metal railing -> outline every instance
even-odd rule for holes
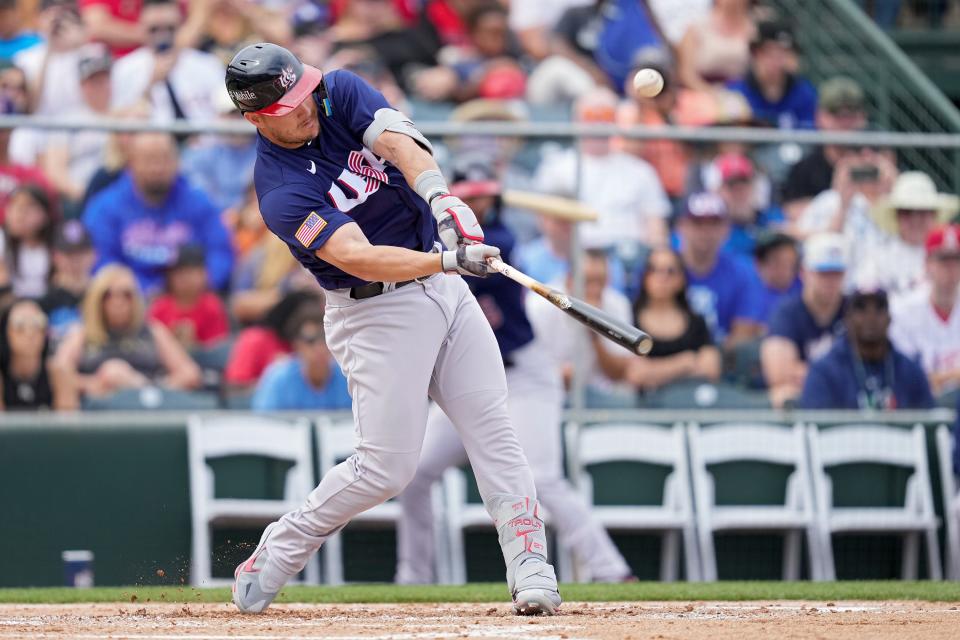
[[[864,89],[870,106],[869,114],[882,129],[903,132],[960,133],[960,112],[929,79],[861,9],[854,0],[770,0],[769,4],[791,20],[801,49],[805,75],[817,83],[837,75],[846,75],[858,81]],[[960,189],[960,149],[923,147],[915,149],[903,148],[900,159],[909,166],[930,174],[941,187],[955,191]]]

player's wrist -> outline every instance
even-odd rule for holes
[[[440,196],[449,194],[449,188],[440,171],[436,169],[429,169],[418,175],[414,182],[414,189],[427,203],[432,205],[433,200]]]

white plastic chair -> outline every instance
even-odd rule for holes
[[[354,424],[351,419],[334,421],[328,418],[319,418],[316,423],[316,438],[318,450],[318,465],[321,478],[335,466],[354,454],[357,441]],[[340,585],[344,583],[342,534],[338,532],[327,539],[321,547],[323,563],[323,576],[325,584]],[[400,505],[392,500],[360,513],[352,519],[350,523],[362,523],[367,526],[376,528],[395,527],[400,516]]]
[[[682,538],[685,558],[685,570],[688,581],[698,581],[702,579],[699,550],[697,546],[685,433],[680,423],[670,427],[647,424],[627,423],[595,424],[583,427],[575,423],[567,423],[565,431],[570,475],[590,504],[594,496],[592,479],[587,466],[620,461],[669,466],[673,468],[666,478],[662,505],[653,506],[641,505],[596,505],[592,507],[593,513],[608,530],[661,532],[663,536],[660,569],[661,581],[675,581],[679,573],[679,551]]]
[[[212,416],[192,415],[188,422],[188,455],[191,495],[192,537],[191,584],[195,586],[208,586],[216,584],[230,584],[230,579],[213,579],[211,572],[211,527],[233,525],[251,526],[266,525],[301,505],[314,486],[309,423],[303,419],[295,422],[259,416]],[[242,455],[293,461],[293,466],[287,471],[282,500],[219,498],[214,496],[214,472],[207,463],[209,459]],[[316,585],[319,576],[315,563],[309,563],[304,572],[304,582]]]
[[[941,484],[943,495],[943,509],[945,525],[945,536],[947,547],[947,577],[952,580],[960,580],[960,495],[957,488],[951,457],[955,444],[948,425],[940,425],[937,429],[936,436]]]
[[[791,427],[775,424],[733,423],[712,425],[701,429],[698,424],[690,424],[688,428],[695,501],[704,580],[714,581],[718,579],[714,535],[717,531],[757,531],[784,532],[783,576],[785,580],[799,580],[800,574],[802,535],[806,533],[811,576],[816,580],[825,579],[824,559],[818,534],[809,479],[809,463],[802,427],[799,423]],[[716,504],[714,479],[708,468],[711,464],[753,461],[784,465],[794,468],[787,479],[785,499],[783,505],[741,505],[721,506]]]
[[[841,532],[904,533],[902,578],[906,580],[916,579],[918,573],[920,535],[925,534],[930,577],[935,580],[942,579],[941,557],[937,532],[938,524],[934,508],[924,428],[917,423],[911,430],[882,424],[850,424],[821,430],[815,425],[808,425],[813,481],[817,502],[817,508],[828,579],[834,580],[836,576],[832,550],[832,534]],[[826,470],[831,467],[856,463],[871,463],[905,467],[912,471],[907,481],[904,507],[833,507],[833,484]]]

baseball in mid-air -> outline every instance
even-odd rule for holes
[[[664,79],[660,72],[650,68],[643,68],[636,73],[633,79],[633,84],[634,88],[639,95],[643,97],[650,98],[657,96],[663,90],[664,84]]]

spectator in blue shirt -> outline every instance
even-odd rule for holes
[[[843,327],[843,284],[848,262],[848,254],[845,239],[838,234],[823,233],[809,237],[803,246],[802,292],[787,298],[780,303],[769,320],[769,330],[761,345],[761,366],[769,391],[771,403],[775,408],[795,401],[803,387],[810,362],[828,352]]]
[[[711,193],[696,193],[687,198],[677,225],[680,242],[680,251],[687,274],[690,307],[706,320],[715,343],[728,350],[740,343],[759,337],[762,330],[760,318],[759,279],[751,262],[720,250],[730,232],[730,222],[725,205],[720,197]]]
[[[758,24],[756,33],[750,45],[751,56],[750,67],[746,77],[728,84],[729,88],[744,95],[751,108],[755,122],[782,129],[814,128],[817,105],[817,91],[807,79],[792,73],[796,58],[795,41],[792,33],[786,25],[776,21],[763,21]]]
[[[174,262],[182,246],[190,244],[202,246],[205,252],[211,287],[218,290],[225,289],[229,281],[233,258],[229,237],[220,217],[220,212],[205,194],[189,184],[185,176],[179,172],[176,144],[170,135],[159,133],[140,133],[132,140],[129,170],[90,201],[83,214],[83,222],[91,234],[98,256],[97,269],[108,263],[121,263],[131,268],[135,273],[142,290],[149,295],[162,289],[166,268]]]
[[[759,237],[753,251],[756,269],[761,282],[759,291],[760,305],[760,319],[764,325],[769,326],[774,312],[783,300],[800,294],[802,287],[798,272],[800,260],[799,249],[796,239],[783,233],[769,233]]]
[[[798,405],[805,409],[853,409],[868,410],[929,409],[935,405],[926,376],[920,365],[896,350],[888,338],[890,319],[887,295],[884,290],[864,289],[853,292],[844,319],[847,335],[837,340],[827,355],[811,364]]]
[[[310,305],[300,310],[291,320],[294,353],[292,357],[280,359],[268,367],[258,384],[251,402],[252,409],[259,411],[286,410],[321,410],[350,409],[351,399],[346,379],[327,348],[323,326],[322,307]]]

